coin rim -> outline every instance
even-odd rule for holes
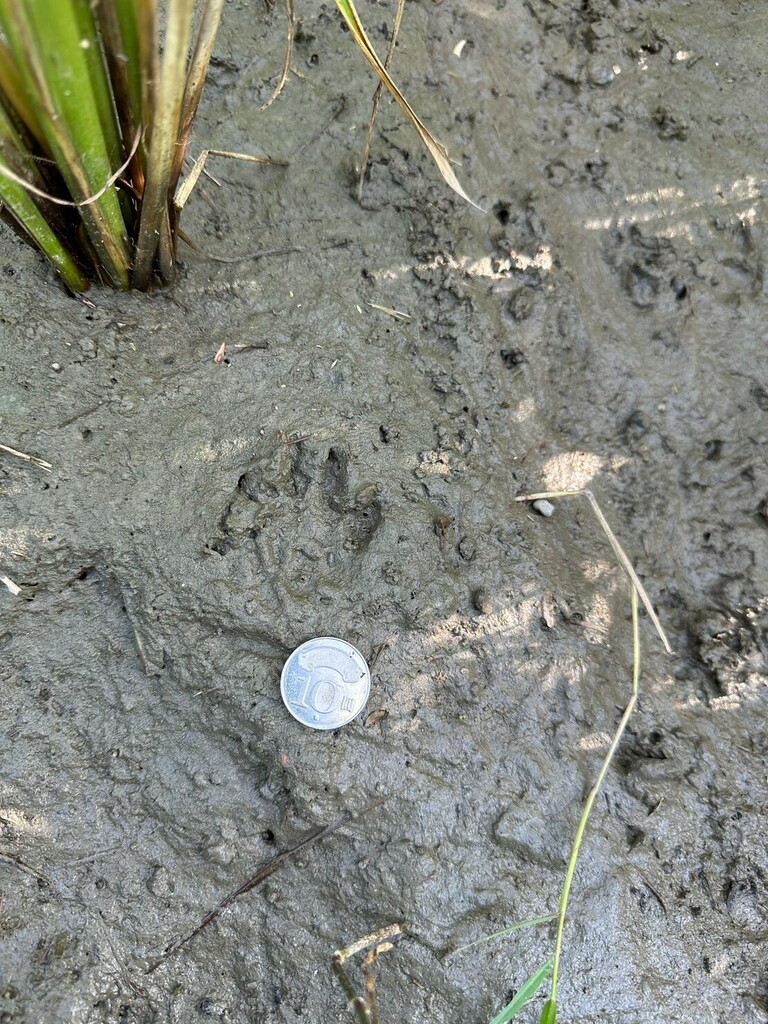
[[[294,719],[302,725],[316,731],[331,731],[345,727],[358,717],[366,705],[370,696],[371,682],[371,671],[366,659],[356,647],[342,638],[331,636],[322,636],[320,637],[313,637],[305,641],[292,651],[284,663],[281,673],[280,687],[281,695],[284,705]],[[286,671],[290,662],[303,648],[328,641],[332,641],[343,645],[359,657],[365,667],[366,683],[365,697],[359,709],[347,720],[339,724],[327,725],[315,724],[306,722],[293,711],[288,701],[285,689]]]

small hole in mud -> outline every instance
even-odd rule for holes
[[[84,428],[81,432],[82,439],[88,441],[92,436],[93,431],[89,428]]]
[[[311,66],[317,66],[319,63],[319,56],[317,53],[313,53],[308,60],[308,64]]]
[[[521,365],[526,361],[524,353],[518,349],[502,349],[499,353],[505,366],[509,368],[514,368]]]
[[[508,204],[501,202],[494,205],[493,210],[493,214],[501,225],[506,225],[510,219],[510,209]]]
[[[270,843],[275,843],[275,832],[271,829],[267,829],[262,832],[262,838],[265,842]]]
[[[705,443],[705,456],[708,461],[718,460],[722,452],[722,441],[718,439],[711,439]]]
[[[687,287],[684,283],[679,281],[674,277],[669,284],[674,292],[675,296],[678,301],[684,300],[687,296]]]
[[[640,844],[645,836],[645,832],[641,829],[634,826],[627,826],[627,844],[629,849],[632,850]]]

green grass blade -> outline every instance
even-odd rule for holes
[[[44,136],[37,119],[34,109],[30,104],[24,86],[22,78],[16,66],[12,52],[5,41],[0,36],[0,98],[8,110],[12,112],[16,119],[44,150],[45,146]]]
[[[26,189],[2,173],[7,168],[18,174],[24,170],[30,178],[34,178],[34,164],[26,159],[14,130],[2,107],[0,107],[0,204],[13,218],[52,263],[68,287],[74,291],[84,291],[88,286],[87,280],[42,212]]]
[[[130,152],[142,130],[142,69],[138,35],[139,29],[139,18],[135,0],[102,0],[95,9],[99,33],[102,41],[124,149]],[[138,144],[129,163],[127,174],[135,196],[141,196],[145,186],[144,149]],[[127,192],[122,203],[124,218],[131,229],[136,225],[137,209],[129,202]]]
[[[549,999],[543,1009],[539,1024],[556,1024],[557,1010],[557,1005],[555,999]]]
[[[137,41],[139,58],[141,99],[141,123],[146,127],[151,124],[154,117],[155,101],[160,75],[160,60],[158,44],[158,17],[156,0],[119,0],[120,5],[133,3],[136,9]]]
[[[136,18],[132,3],[124,4],[112,1],[99,3],[95,10],[99,33],[101,37],[123,141],[129,148],[141,119],[141,91]]]
[[[549,959],[528,977],[510,1003],[492,1020],[490,1024],[508,1024],[535,994],[546,980],[552,970],[552,959]]]
[[[557,919],[558,914],[550,914],[519,922],[505,928],[481,937],[452,951],[449,955],[454,956],[469,949],[497,938],[506,936],[520,930],[551,922]]]
[[[108,76],[101,35],[97,30],[89,0],[71,0],[76,24],[79,31],[80,46],[83,51],[84,63],[90,79],[91,88],[104,142],[113,169],[122,163],[124,156],[124,150],[121,142],[113,94]],[[133,139],[127,139],[125,149],[129,148]]]
[[[94,93],[90,61],[99,58],[99,53],[87,54],[93,46],[82,47],[81,16],[75,5],[79,0],[0,0],[0,22],[51,152],[74,201],[81,202],[97,193],[109,179],[114,169],[102,125],[103,110]],[[80,214],[104,271],[116,287],[129,287],[129,253],[125,227],[116,190],[110,187],[96,202],[80,207]]]
[[[160,272],[167,280],[173,273],[173,252],[168,250],[169,240],[168,214],[171,179],[180,123],[186,81],[187,59],[191,38],[194,0],[169,0],[164,50],[158,87],[155,96],[155,111],[152,120],[147,159],[147,176],[141,211],[133,282],[135,287],[145,289],[149,285],[156,255],[160,249],[161,263]]]
[[[392,79],[384,65],[376,53],[364,29],[352,0],[336,0],[337,5],[360,49],[379,77],[388,89],[397,103],[410,120],[438,168],[443,178],[452,190],[473,206],[479,209],[466,193],[459,182],[451,164],[446,148],[431,134],[412,108]]]
[[[114,0],[113,3],[99,5],[114,10],[117,24],[121,49],[118,55],[125,69],[126,84],[132,122],[134,127],[143,122],[143,77],[152,74],[155,69],[151,66],[147,67],[142,59],[146,40],[143,44],[139,36],[142,31],[148,31],[150,40],[154,40],[155,29],[154,4],[137,0]],[[148,25],[140,23],[142,18],[150,20]],[[143,12],[137,8],[144,8]]]

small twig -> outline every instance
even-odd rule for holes
[[[344,962],[353,956],[373,946],[377,947],[389,942],[402,934],[402,927],[398,924],[394,924],[385,927],[375,932],[366,935],[347,946],[336,951],[334,955]]]
[[[397,638],[398,634],[396,630],[389,636],[375,649],[369,662],[369,669],[372,673],[384,650]]]
[[[264,342],[255,342],[244,344],[237,344],[230,347],[233,353],[244,352],[254,350],[269,350],[269,342]],[[214,363],[221,364],[224,360],[228,351],[226,342],[223,342],[213,358]]]
[[[225,257],[213,254],[201,249],[187,236],[179,231],[179,236],[191,249],[207,259],[224,264],[234,264],[246,261],[297,253],[313,252],[321,252],[349,245],[349,240],[347,239],[314,248],[309,248],[297,245],[285,246],[255,251],[238,256]]]
[[[372,308],[383,312],[391,316],[396,319],[408,321],[412,320],[412,316],[404,312],[388,307],[371,302],[366,302],[367,305]]]
[[[16,867],[24,873],[32,877],[50,887],[52,887],[52,883],[48,878],[25,863],[17,856],[0,852],[0,862]]]
[[[5,445],[0,444],[0,450],[13,455],[21,459],[31,462],[32,464],[49,472],[52,472],[52,465],[48,462],[35,456],[29,455]]]
[[[13,596],[17,596],[21,592],[21,588],[8,576],[0,573],[0,581],[10,592]]]
[[[151,974],[205,928],[219,917],[236,900],[261,884],[300,852],[309,848],[339,830],[342,826],[382,805],[387,798],[380,797],[371,801],[355,814],[346,812],[326,826],[316,829],[305,838],[293,846],[283,851],[258,870],[255,874],[239,885],[206,914],[197,926],[188,933],[171,943],[156,960],[145,969],[145,974]]]
[[[99,857],[106,856],[122,849],[122,846],[118,845],[111,847],[97,850],[85,856],[74,859],[59,862],[59,866],[64,866],[68,867],[86,863],[90,863]]]
[[[276,247],[271,249],[258,250],[238,256],[232,256],[230,257],[213,254],[200,249],[195,245],[190,245],[195,251],[206,258],[218,263],[227,264],[233,264],[270,257],[280,256],[298,252],[302,252],[306,251],[304,247],[296,245]],[[189,246],[189,241],[185,239]]]
[[[311,439],[314,436],[311,434],[301,435],[295,438],[289,438],[284,430],[278,431],[278,438],[280,442],[285,445],[290,445],[299,444]]]
[[[375,983],[371,969],[378,955],[392,949],[394,940],[402,936],[402,928],[400,924],[394,924],[367,935],[342,949],[336,950],[332,959],[332,968],[348,999],[348,1007],[354,1014],[359,1024],[378,1024],[378,1011],[376,997]],[[370,950],[362,966],[362,970],[366,984],[367,998],[359,996],[344,966],[347,960],[354,955],[367,949]]]
[[[343,111],[346,105],[346,96],[342,94],[333,107],[330,115],[325,123],[318,129],[294,151],[293,157],[299,156],[307,149],[311,147],[314,143],[330,126]]]
[[[377,1003],[375,981],[372,969],[379,951],[375,949],[369,952],[361,967],[365,982],[366,990],[366,997],[369,1009],[371,1020],[371,1024],[379,1024],[378,1004]]]
[[[342,961],[335,956],[332,961],[332,968],[348,1000],[348,1007],[355,1016],[359,1024],[371,1024],[371,1018],[368,1006],[365,999],[358,995],[345,969]]]
[[[269,342],[266,341],[262,342],[255,342],[232,345],[233,352],[244,352],[258,350],[260,351],[269,349]]]
[[[287,81],[290,71],[295,37],[296,21],[294,5],[294,0],[286,0],[286,8],[288,20],[288,30],[286,50],[284,65],[279,81],[271,97],[265,104],[260,107],[261,111],[268,109],[281,93]]]
[[[289,166],[286,161],[237,152],[212,149],[205,149],[195,161],[189,173],[177,186],[173,200],[174,207],[179,211],[183,209],[203,170],[209,156],[215,156],[247,162],[280,166]]]
[[[377,113],[385,83],[380,79],[377,84],[373,97],[372,106],[367,135],[361,158],[361,166],[358,187],[358,201],[362,203],[363,191]],[[405,0],[399,0],[389,46],[383,64],[385,70],[389,69],[396,45],[402,19],[405,4]]]

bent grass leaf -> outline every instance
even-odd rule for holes
[[[451,164],[446,148],[432,135],[417,115],[394,82],[383,63],[376,53],[364,29],[352,0],[336,0],[337,5],[361,51],[388,89],[397,103],[410,120],[426,148],[430,153],[442,176],[450,188],[476,209],[482,209],[470,199],[460,184]]]
[[[507,1024],[518,1014],[544,983],[552,970],[553,962],[550,958],[528,977],[510,1003],[492,1020],[490,1024]]]

